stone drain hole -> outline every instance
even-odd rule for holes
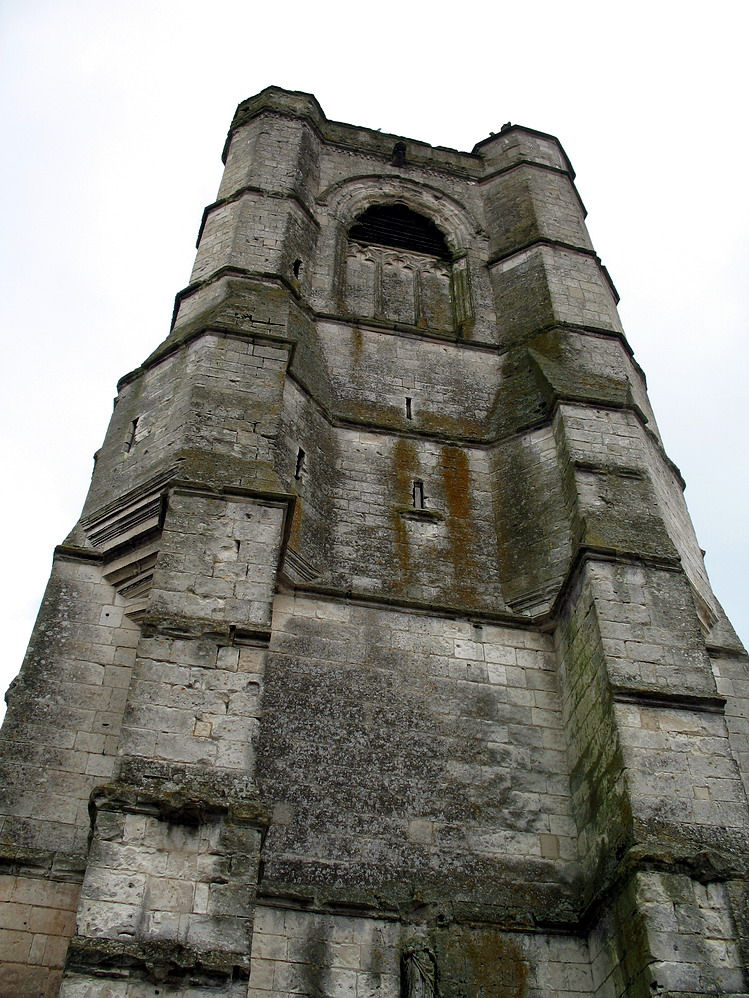
[[[412,397],[405,397],[405,406],[406,417],[409,421],[413,418],[412,409]]]
[[[413,484],[412,495],[413,508],[418,509],[423,509],[427,507],[425,505],[426,499],[424,492],[424,483],[420,480],[414,480]]]
[[[297,452],[294,477],[297,481],[301,479],[305,467],[306,455],[305,451],[300,447]]]

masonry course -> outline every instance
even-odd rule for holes
[[[80,520],[61,545],[24,664],[10,691],[0,746],[0,947],[0,996],[243,998],[545,998],[740,995],[748,992],[749,678],[745,653],[712,592],[683,498],[683,481],[664,452],[641,373],[621,329],[614,286],[591,245],[570,162],[553,136],[511,124],[465,153],[328,120],[312,96],[271,87],[239,106],[228,135],[220,193],[204,213],[191,283],[177,295],[172,330],[140,368],[124,376]]]

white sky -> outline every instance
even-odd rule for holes
[[[77,520],[119,377],[140,363],[167,334],[174,294],[187,284],[202,207],[214,199],[221,173],[220,151],[236,104],[270,84],[315,93],[328,117],[466,150],[509,120],[558,135],[572,161],[595,245],[622,296],[620,308],[630,343],[645,371],[666,447],[688,481],[687,497],[716,593],[745,641],[749,638],[746,572],[749,554],[746,508],[749,474],[745,436],[749,242],[744,5],[723,0],[706,5],[634,0],[625,5],[577,0],[446,4],[381,0],[377,4],[168,0],[6,0],[0,11],[0,126],[5,154],[0,158],[2,358],[3,533],[1,688],[17,673],[50,566],[52,551]]]

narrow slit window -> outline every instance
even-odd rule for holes
[[[296,259],[293,264],[293,273],[295,278],[299,278],[302,266],[302,259]]]
[[[424,485],[423,481],[418,480],[414,480],[412,494],[413,504],[413,508],[418,509],[425,509],[425,502]]]
[[[305,451],[300,447],[297,452],[294,477],[297,481],[301,479],[305,467],[306,457]]]
[[[139,418],[136,417],[131,423],[127,440],[125,446],[125,452],[129,453],[132,449],[136,441]]]
[[[405,404],[406,417],[409,421],[413,418],[412,407],[412,397],[405,397]]]

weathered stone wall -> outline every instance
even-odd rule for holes
[[[384,334],[348,324],[320,323],[318,334],[334,394],[337,415],[369,425],[378,424],[408,432],[464,438],[480,438],[486,434],[486,425],[497,394],[499,369],[496,354],[455,344]],[[411,398],[411,419],[407,415],[405,397]]]
[[[579,199],[567,173],[554,171],[545,166],[539,168],[525,161],[485,181],[483,187],[485,215],[491,236],[489,247],[490,259],[501,258],[541,239],[592,249]]]
[[[575,582],[555,635],[559,667],[559,680],[562,693],[563,719],[570,770],[570,784],[578,833],[578,849],[583,879],[583,898],[588,903],[605,882],[605,876],[598,879],[595,874],[615,865],[617,856],[622,855],[631,838],[631,802],[628,796],[619,734],[612,711],[612,690],[606,668],[605,652],[597,618],[594,591],[586,568]]]
[[[121,386],[107,433],[98,453],[90,490],[83,511],[83,517],[119,500],[123,495],[145,487],[167,469],[171,469],[177,456],[190,409],[190,381],[185,372],[190,362],[187,352],[170,356],[163,364],[147,370],[142,377],[128,382]],[[85,533],[78,533],[75,538],[83,545],[87,544]]]
[[[345,898],[367,895],[400,903],[414,890],[443,904],[478,910],[500,906],[527,918],[527,905],[560,916],[569,904],[562,882],[571,877],[576,848],[554,658],[549,638],[535,632],[304,598],[277,597],[266,673],[258,756],[258,785],[275,813],[263,852],[266,882]]]
[[[0,881],[0,994],[5,998],[57,998],[69,942],[73,932],[80,891],[79,883],[52,882],[38,876],[2,875]]]
[[[284,385],[284,414],[276,457],[276,465],[279,478],[295,497],[295,505],[289,539],[289,547],[294,553],[304,552],[306,566],[304,577],[305,581],[322,578],[329,582],[331,576],[335,523],[333,494],[329,484],[335,481],[338,459],[337,436],[328,419],[318,405],[290,377]]]
[[[490,453],[491,483],[495,513],[500,589],[509,605],[523,612],[536,612],[548,609],[557,594],[570,563],[572,549],[570,511],[566,508],[564,482],[560,471],[557,447],[551,427],[544,427],[522,435],[513,436],[497,445]]]
[[[402,994],[400,954],[425,950],[437,956],[439,993],[449,998],[475,993],[491,998],[515,998],[520,994],[535,998],[554,994],[566,998],[593,993],[586,940],[573,936],[504,932],[488,927],[461,927],[449,923],[433,928],[419,923],[418,916],[406,926],[392,919],[311,913],[262,905],[257,911],[249,998],[276,998],[291,993],[376,996],[395,998]]]
[[[333,571],[334,581],[343,589],[433,604],[498,610],[502,605],[495,566],[489,469],[484,452],[419,438],[411,439],[364,431],[340,430],[337,445],[342,456],[332,498],[337,517],[336,562]],[[423,482],[425,508],[414,508],[413,490],[415,481]],[[475,573],[480,564],[486,568],[479,586]]]
[[[600,998],[618,998],[625,994],[641,998],[654,994],[735,994],[743,989],[745,961],[736,943],[736,928],[725,886],[718,883],[700,883],[686,876],[651,873],[639,873],[593,931],[589,939],[591,966],[596,995]]]
[[[92,833],[77,920],[61,995],[87,993],[87,977],[110,974],[124,962],[146,967],[157,980],[177,964],[196,982],[247,974],[261,832],[267,818],[254,790],[253,737],[257,723],[262,661],[257,652],[266,644],[286,505],[245,494],[220,495],[185,485],[172,489],[160,538],[160,552],[137,653],[121,736],[115,779],[93,793]]]
[[[731,750],[739,770],[747,796],[749,798],[749,681],[744,656],[736,651],[720,654],[713,650],[711,654],[711,663],[715,677],[717,694],[726,698],[725,716]]]
[[[40,850],[50,854],[74,855],[80,864],[88,842],[88,800],[93,787],[112,775],[139,629],[123,615],[122,601],[103,579],[100,565],[75,551],[61,550],[56,555],[53,571],[22,669],[8,694],[9,715],[2,729],[2,779],[4,806],[0,835],[13,856],[16,850]]]

